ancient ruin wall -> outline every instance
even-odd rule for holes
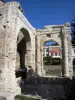
[[[31,40],[31,65],[35,71],[35,30],[27,20],[24,16],[20,9],[19,8],[19,3],[15,2],[8,2],[0,6],[0,96],[4,96],[4,94],[7,98],[7,95],[11,94],[15,95],[20,93],[21,92],[19,87],[17,83],[16,82],[15,70],[16,64],[16,59],[17,43],[17,38],[18,34],[21,29],[21,28],[25,28],[29,33]]]
[[[37,37],[36,35],[37,39],[37,73],[40,75],[45,75],[43,68],[43,44],[47,41],[51,40],[56,41],[59,45],[62,53],[62,49],[64,50],[64,54],[61,54],[61,57],[63,61],[62,66],[63,64],[62,68],[63,66],[62,70],[64,70],[64,74],[62,71],[63,76],[68,77],[72,77],[73,73],[72,63],[71,54],[71,42],[70,38],[71,40],[70,35],[70,25],[71,24],[67,23],[64,25],[52,25],[46,26],[42,29],[38,29],[36,30],[37,32]],[[64,44],[62,48],[62,44],[62,42]],[[62,55],[64,55],[64,58],[62,58]],[[62,40],[63,37],[63,42]],[[62,35],[62,39],[61,37]]]

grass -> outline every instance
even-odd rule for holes
[[[15,100],[41,100],[39,99],[33,98],[20,95],[17,95],[15,98]]]

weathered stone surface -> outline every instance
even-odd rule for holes
[[[40,75],[44,75],[45,71],[43,65],[43,44],[47,41],[51,40],[55,41],[59,44],[61,52],[61,57],[64,62],[62,65],[63,65],[63,69],[64,71],[63,76],[68,77],[72,77],[73,75],[72,60],[72,55],[71,57],[72,53],[71,49],[72,51],[71,43],[70,38],[71,40],[70,35],[71,31],[70,30],[70,25],[71,24],[67,23],[64,25],[49,25],[44,27],[44,29],[37,29],[36,32],[37,44],[36,48],[37,46],[37,71],[39,74]],[[64,49],[64,58],[62,57],[63,53],[62,55],[62,49]],[[50,34],[50,37],[47,36],[47,34]],[[62,43],[64,44],[62,48]],[[61,37],[62,39],[63,37],[63,42],[62,41]],[[62,38],[61,36],[62,33]]]
[[[26,56],[30,58],[29,64],[33,67],[34,70],[35,68],[35,51],[34,53],[35,49],[35,28],[33,28],[31,24],[30,24],[26,18],[20,10],[19,8],[20,4],[16,2],[8,2],[2,5],[0,5],[0,94],[1,96],[5,94],[5,95],[9,92],[10,94],[14,94],[15,95],[20,93],[21,91],[20,87],[19,86],[16,81],[15,71],[16,67],[16,60],[17,56],[16,58],[17,52],[17,39],[18,35],[20,32],[21,31],[21,35],[23,33],[25,37],[25,33],[26,34],[26,38],[24,39],[29,38],[30,40],[26,40],[27,44],[27,50],[31,50]],[[26,66],[28,66],[28,62],[27,61]],[[8,98],[7,100],[13,100]],[[23,31],[20,30],[24,29],[24,31]],[[30,43],[28,42],[30,41]]]
[[[0,95],[0,100],[8,100],[4,97],[1,97]]]

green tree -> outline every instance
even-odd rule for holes
[[[48,57],[44,57],[43,60],[45,65],[51,65],[52,63],[52,57],[50,56],[46,56]]]

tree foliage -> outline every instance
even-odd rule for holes
[[[44,57],[43,60],[45,65],[51,65],[52,61],[52,57],[48,56],[46,57]]]
[[[43,58],[44,64],[45,65],[60,65],[61,63],[61,59],[59,58],[53,58],[50,56],[45,57]]]

